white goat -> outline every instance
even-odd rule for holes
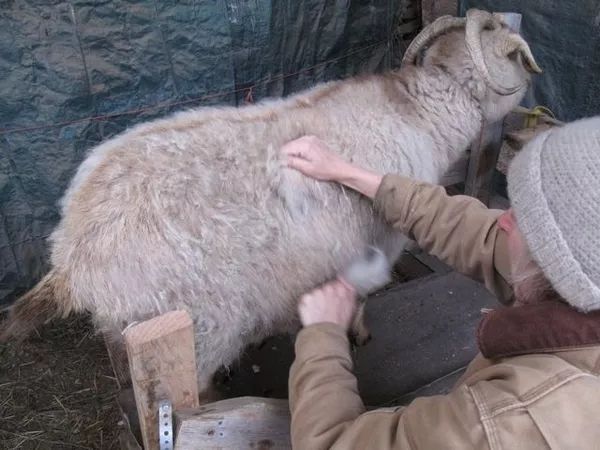
[[[49,274],[15,304],[4,336],[22,336],[46,319],[73,311],[90,310],[100,330],[119,331],[128,324],[177,308],[188,310],[194,319],[201,391],[209,386],[213,374],[220,366],[230,364],[247,344],[298,327],[295,302],[303,292],[334,276],[370,243],[379,246],[392,261],[399,255],[407,239],[390,229],[372,209],[371,203],[337,185],[312,181],[281,165],[279,149],[285,142],[309,133],[321,137],[346,158],[382,173],[394,172],[435,183],[477,135],[483,121],[497,121],[519,103],[530,80],[529,72],[539,71],[526,42],[508,29],[498,16],[472,9],[465,18],[442,17],[424,30],[407,49],[402,70],[324,84],[284,100],[273,100],[241,108],[199,108],[138,126],[94,148],[79,169],[62,202],[62,220],[51,237],[53,266]],[[419,51],[429,46],[420,64],[416,62]]]

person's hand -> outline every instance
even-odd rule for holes
[[[332,150],[322,141],[314,136],[305,136],[290,142],[289,142],[282,147],[281,151],[286,159],[288,167],[295,169],[308,176],[321,181],[338,181],[344,177],[350,165],[340,156]]]
[[[308,293],[301,297],[298,307],[300,318],[303,326],[307,326],[318,323],[328,322],[340,325],[344,330],[348,330],[353,319],[357,307],[356,294],[355,290],[348,284],[339,278]]]

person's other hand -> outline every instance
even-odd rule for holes
[[[344,330],[348,330],[354,316],[357,306],[356,293],[353,287],[342,280],[336,279],[302,296],[299,302],[298,307],[300,318],[303,326],[307,326],[318,323],[328,322],[340,325]]]
[[[350,165],[340,156],[328,147],[325,143],[315,136],[305,136],[289,142],[282,147],[281,151],[285,158],[288,166],[299,171],[305,175],[321,181],[338,181],[344,177]]]

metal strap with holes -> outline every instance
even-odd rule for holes
[[[158,417],[159,421],[159,446],[160,450],[173,450],[173,437],[172,414],[172,406],[170,400],[162,400],[159,404],[159,413]]]

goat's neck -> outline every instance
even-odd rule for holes
[[[397,88],[404,92],[413,105],[410,115],[416,126],[426,131],[431,137],[438,148],[446,149],[450,162],[456,160],[460,155],[478,135],[482,122],[482,113],[479,103],[464,85],[458,82],[442,69],[435,67],[427,68],[412,68],[396,73]]]

